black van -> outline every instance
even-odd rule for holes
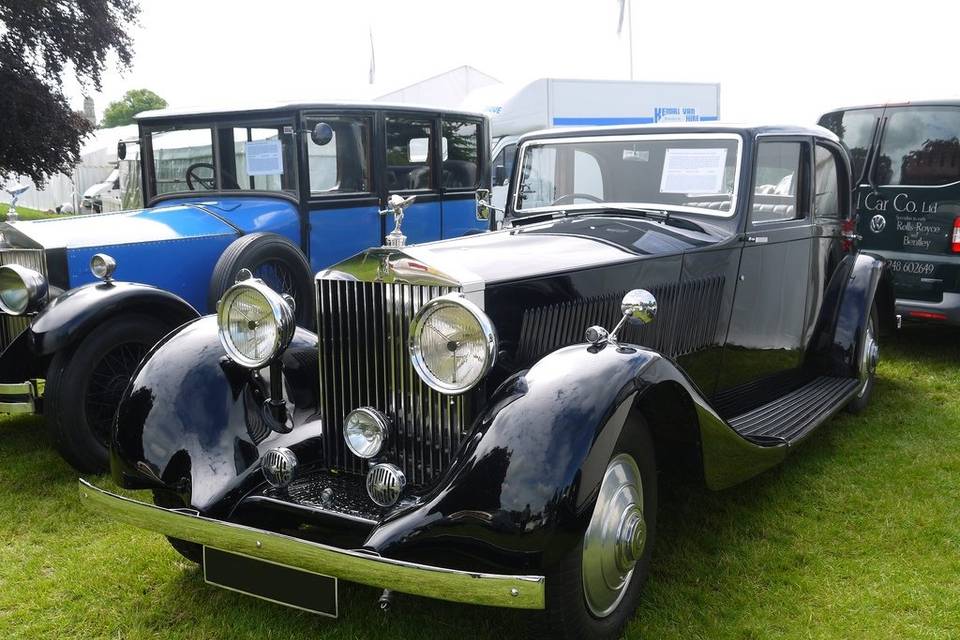
[[[819,123],[836,134],[849,148],[858,187],[856,191],[857,232],[862,238],[861,248],[887,258],[893,270],[898,312],[905,319],[934,321],[960,325],[960,99],[852,107],[829,112],[820,118]]]

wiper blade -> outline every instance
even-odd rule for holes
[[[705,232],[704,228],[700,225],[686,218],[678,218],[674,214],[667,210],[641,207],[634,207],[622,205],[614,205],[602,204],[595,207],[580,211],[588,213],[592,211],[606,211],[618,213],[632,214],[659,221],[667,225],[694,231]]]

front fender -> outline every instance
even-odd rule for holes
[[[318,388],[317,335],[300,328],[282,357],[287,405],[294,431],[284,435],[270,429],[263,417],[263,404],[269,393],[269,379],[266,369],[261,377],[228,360],[218,339],[216,317],[207,316],[188,324],[164,339],[144,360],[119,405],[111,450],[111,468],[116,481],[124,487],[164,489],[178,494],[184,503],[212,517],[226,517],[240,497],[260,481],[259,460],[270,447],[288,446],[307,460],[318,456],[304,450],[320,446],[321,423],[317,414],[316,392]]]
[[[193,307],[173,293],[147,285],[125,282],[103,282],[75,288],[57,297],[37,315],[28,331],[28,340],[32,351],[39,356],[47,356],[77,342],[99,324],[124,312],[142,312],[157,316],[175,326],[195,318],[199,315]]]
[[[692,400],[702,440],[705,470],[710,486],[725,486],[780,462],[786,451],[781,447],[757,447],[740,438],[716,415],[686,376],[670,360],[656,352],[636,347],[580,345],[559,349],[501,387],[437,490],[415,508],[401,512],[372,531],[366,545],[385,555],[416,558],[443,543],[447,547],[458,547],[471,556],[470,546],[482,545],[484,556],[497,555],[501,565],[543,570],[579,541],[590,518],[606,467],[619,443],[630,444],[633,412],[652,388],[665,383],[677,383]]]

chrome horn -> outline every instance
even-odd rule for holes
[[[655,319],[658,309],[658,304],[654,295],[645,289],[634,289],[625,294],[621,302],[622,319],[610,333],[600,326],[591,326],[586,330],[585,337],[586,341],[596,346],[606,342],[617,344],[618,340],[617,335],[626,322],[634,325],[647,324]]]

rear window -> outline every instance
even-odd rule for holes
[[[887,109],[887,120],[880,146],[876,172],[876,182],[887,185],[934,186],[960,181],[960,109],[952,107],[911,107],[907,108]]]
[[[877,122],[883,109],[859,109],[848,111],[842,111],[826,114],[820,119],[820,125],[828,129],[838,136],[849,149],[852,166],[852,179],[858,180],[862,177],[864,168],[873,138]]]

